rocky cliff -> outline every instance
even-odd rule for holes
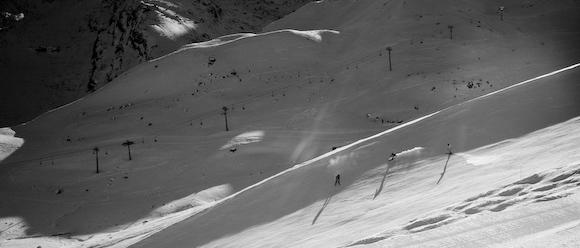
[[[40,113],[75,100],[101,87],[128,69],[140,63],[166,54],[188,43],[204,41],[226,34],[242,32],[258,32],[266,25],[292,12],[309,1],[305,0],[185,0],[88,0],[84,1],[70,0],[57,1],[51,0],[8,0],[0,3],[0,88],[0,126],[12,125],[29,120]]]

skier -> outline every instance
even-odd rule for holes
[[[398,154],[392,153],[391,154],[388,159],[388,161],[391,161],[395,159],[397,155]]]
[[[341,185],[340,180],[340,174],[337,174],[335,178],[335,181],[334,186]]]
[[[448,152],[445,154],[452,155],[453,154],[450,144],[447,144],[447,146]]]

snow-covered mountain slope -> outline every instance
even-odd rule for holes
[[[535,130],[548,124],[538,119],[560,120],[580,114],[580,103],[574,99],[580,87],[576,82],[580,69],[525,85],[504,92],[449,108],[412,124],[323,155],[251,187],[190,218],[171,226],[133,247],[268,247],[280,245],[292,247],[339,247],[381,242],[378,247],[411,245],[440,247],[493,245],[528,236],[565,225],[578,228],[580,208],[577,203],[578,196],[551,204],[542,203],[576,194],[580,188],[580,157],[577,153],[579,118],[514,139],[504,140],[526,130]],[[410,149],[414,147],[425,147],[418,155],[397,158],[392,162],[387,162],[388,153]],[[433,154],[442,154],[447,142],[454,144],[456,152],[450,156]],[[341,173],[342,183],[338,188],[332,184],[335,173]],[[574,239],[575,234],[569,233],[565,238]],[[498,217],[493,214],[510,209]]]
[[[304,0],[275,0],[271,1],[253,0],[196,0],[192,1],[174,0],[147,0],[143,1],[131,0],[48,1],[28,0],[7,0],[0,3],[0,73],[2,87],[0,94],[0,126],[13,125],[27,121],[45,111],[73,101],[102,86],[137,64],[169,53],[188,43],[204,41],[227,34],[242,32],[256,32],[269,23],[295,10],[308,1]]]
[[[503,22],[495,12],[500,2],[441,1],[441,6],[432,6],[426,1],[341,1],[311,2],[298,11],[266,28],[267,33],[229,35],[207,42],[188,45],[171,54],[136,66],[93,94],[13,128],[25,144],[0,164],[0,196],[4,201],[0,208],[3,245],[43,243],[43,247],[92,244],[125,246],[200,211],[204,212],[147,239],[138,245],[161,244],[169,236],[178,246],[244,244],[267,245],[278,244],[318,246],[351,244],[397,225],[368,221],[368,216],[338,218],[356,207],[345,204],[333,223],[318,229],[327,209],[312,223],[330,189],[336,172],[325,165],[332,160],[342,165],[343,185],[335,194],[345,193],[344,202],[355,203],[351,194],[358,184],[367,185],[366,177],[383,178],[382,167],[389,153],[420,146],[425,148],[418,168],[436,168],[448,142],[456,152],[464,152],[532,132],[578,116],[576,69],[498,94],[467,103],[463,102],[516,83],[575,63],[579,50],[571,44],[577,36],[576,24],[578,4],[572,1],[518,5],[517,1],[501,2],[507,7]],[[339,147],[454,105],[432,117],[363,143],[347,149]],[[402,223],[458,199],[453,197],[437,201],[397,220]],[[260,184],[255,183],[324,153],[323,158]],[[464,187],[455,179],[448,184],[455,161],[451,160],[448,173],[441,183],[450,189]],[[211,208],[215,201],[253,185],[250,189]],[[401,180],[412,184],[408,177],[434,177],[411,170]],[[457,197],[478,194],[481,188],[469,187],[469,191],[459,192]],[[100,174],[95,173],[95,147],[99,148]],[[223,107],[227,107],[229,131],[225,132]],[[431,190],[433,184],[419,183],[417,190]],[[318,236],[333,233],[339,237],[328,241]],[[392,72],[389,67],[387,46],[391,47]],[[571,153],[572,147],[566,149],[547,157]],[[312,234],[315,228],[318,239],[300,240]],[[560,158],[554,166],[564,165],[568,160]],[[249,230],[259,230],[260,242]],[[385,185],[382,192],[397,192]],[[497,182],[511,183],[499,175]],[[358,227],[373,225],[367,232]],[[130,147],[123,146],[128,140],[135,143]],[[133,160],[127,160],[129,147]],[[268,229],[270,225],[288,227]],[[555,33],[539,32],[548,28]],[[453,39],[448,35],[452,24]],[[223,227],[225,219],[233,222]],[[53,234],[60,238],[44,238]],[[413,191],[399,191],[407,195]]]

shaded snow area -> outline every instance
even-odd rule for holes
[[[48,110],[71,102],[103,86],[136,65],[172,52],[186,44],[205,41],[225,35],[242,32],[258,32],[265,26],[304,5],[308,0],[104,0],[65,1],[42,0],[2,0],[0,4],[0,75],[2,81],[0,96],[0,126],[21,124]]]
[[[578,1],[437,1],[404,1],[331,0],[312,2],[264,28],[263,32],[231,34],[203,42],[188,44],[159,58],[140,63],[91,94],[20,125],[0,130],[0,247],[458,247],[579,247],[580,226],[580,65]],[[176,1],[145,1],[152,8],[164,7],[162,23],[149,23],[154,30],[170,40],[198,27],[178,15]],[[199,2],[210,9],[212,1]]]

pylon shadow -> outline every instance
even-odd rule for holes
[[[314,225],[319,217],[323,211],[328,205],[333,195],[331,194],[324,202],[321,208],[316,215],[312,222],[312,225]]]
[[[447,160],[444,167],[443,172],[442,172],[440,177],[437,182],[438,185],[444,176],[445,175],[448,164],[449,161],[452,154],[450,153],[449,152],[447,159]]]
[[[387,175],[389,171],[390,166],[387,163],[387,167],[383,175],[383,177],[381,183],[379,187],[375,192],[373,198],[373,200],[380,194],[384,186],[384,183],[386,179]]]

